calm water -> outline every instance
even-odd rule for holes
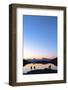
[[[23,73],[26,73],[32,70],[45,69],[45,68],[49,68],[50,65],[52,70],[57,70],[57,66],[53,64],[50,63],[46,64],[38,64],[34,63],[36,64],[31,63],[26,65],[23,67]],[[32,66],[32,69],[31,68]]]

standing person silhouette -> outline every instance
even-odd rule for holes
[[[32,71],[32,66],[30,67],[31,69]]]
[[[34,65],[34,69],[35,71],[35,67]]]
[[[49,69],[51,69],[51,65],[49,65]]]

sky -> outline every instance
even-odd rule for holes
[[[55,16],[36,16],[28,15],[24,15],[23,17],[24,29],[23,27],[24,33],[24,57],[25,59],[34,58],[53,58],[57,57],[57,17]]]

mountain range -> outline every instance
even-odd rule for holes
[[[24,66],[31,63],[37,63],[38,64],[39,63],[44,64],[51,63],[57,66],[57,56],[56,58],[50,59],[45,58],[39,59],[34,59],[36,58],[30,59],[23,59],[23,66]]]

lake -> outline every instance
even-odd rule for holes
[[[38,70],[49,69],[50,68],[52,70],[57,70],[57,66],[51,63],[46,64],[34,63],[36,64],[31,63],[29,64],[25,64],[27,65],[23,66],[23,73],[25,74],[29,72],[29,71]]]

